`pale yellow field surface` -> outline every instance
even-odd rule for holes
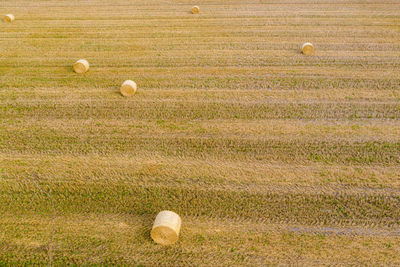
[[[175,266],[354,265],[400,266],[400,1],[290,0],[155,1],[1,0],[0,14],[15,14],[13,23],[0,22],[0,265],[80,265]],[[155,217],[161,210],[173,210],[183,219],[178,241],[170,246],[157,245],[149,236]],[[121,95],[120,86],[126,80],[136,81],[136,94],[128,98]],[[76,61],[83,58],[90,62],[90,71],[76,75],[72,67]],[[303,56],[300,46],[310,41],[315,47],[313,56]],[[200,6],[200,14],[192,14],[190,8]]]

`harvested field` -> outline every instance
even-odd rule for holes
[[[400,265],[400,1],[315,0],[306,5],[304,0],[265,1],[207,0],[196,2],[174,1],[129,1],[3,0],[0,5],[0,14],[14,14],[17,19],[11,23],[0,22],[0,264],[19,265],[108,264],[145,266],[170,265],[217,266],[308,265]],[[149,236],[156,215],[163,210],[173,210],[183,219],[178,242],[168,247],[157,245]],[[134,80],[139,88],[133,97],[122,97],[119,86],[126,80]],[[90,71],[81,75],[73,73],[72,65],[79,57],[90,61]],[[309,41],[316,47],[313,56],[301,55],[301,45]],[[191,7],[198,4],[202,12],[193,16]]]

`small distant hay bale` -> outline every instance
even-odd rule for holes
[[[131,80],[126,80],[122,85],[120,89],[121,94],[124,96],[129,97],[127,96],[132,96],[136,93],[137,87],[136,83],[135,82]]]
[[[191,11],[193,15],[194,14],[198,14],[199,12],[199,6],[193,6]]]
[[[89,69],[89,65],[88,61],[84,59],[81,59],[74,63],[73,68],[76,73],[81,74],[87,72]]]
[[[306,44],[305,42],[302,46],[302,53],[305,55],[313,55],[314,51],[314,47],[312,43],[308,42]]]
[[[170,245],[175,243],[178,239],[181,226],[181,219],[179,215],[174,212],[165,210],[167,211],[161,211],[157,216],[154,223],[153,227],[151,231],[151,238],[157,243],[163,245]]]
[[[9,22],[11,22],[15,20],[15,16],[12,14],[8,14],[4,16],[4,21]]]

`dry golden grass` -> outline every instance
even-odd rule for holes
[[[18,19],[11,23],[1,23],[0,48],[0,259],[0,265],[85,265],[106,264],[143,266],[170,265],[218,266],[301,265],[400,265],[400,45],[400,2],[318,0],[306,6],[302,0],[265,1],[209,0],[193,3],[181,1],[55,1],[4,0],[0,7],[0,14],[14,13]],[[157,212],[170,209],[177,212],[183,220],[179,241],[170,247],[159,246],[150,239],[150,231]],[[126,79],[133,79],[140,89],[133,98],[125,98],[119,93],[120,86]],[[91,70],[83,75],[74,75],[71,65],[77,58],[87,58]],[[316,47],[314,55],[305,57],[300,50],[302,43],[311,41]],[[198,16],[190,13],[194,3],[202,7]]]

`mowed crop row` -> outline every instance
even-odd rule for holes
[[[1,151],[10,152],[50,153],[59,154],[92,154],[107,155],[115,153],[135,155],[139,151],[158,152],[162,154],[198,158],[218,157],[227,159],[248,160],[294,162],[303,163],[309,161],[317,161],[339,163],[365,163],[400,164],[400,140],[375,140],[323,138],[319,139],[303,137],[283,137],[277,138],[250,136],[234,136],[227,134],[188,133],[170,133],[156,132],[144,134],[133,129],[126,131],[111,130],[111,133],[95,131],[82,127],[78,130],[55,130],[32,126],[26,127],[22,127],[0,131],[2,138],[0,145]],[[138,133],[132,136],[133,131]]]
[[[0,50],[0,251],[0,264],[64,264],[187,265],[259,265],[285,263],[306,265],[337,264],[373,264],[400,265],[400,73],[400,34],[399,30],[400,2],[318,0],[308,4],[301,0],[271,1],[203,1],[190,4],[180,1],[39,1],[5,0],[0,7],[0,14],[12,13],[17,17],[13,23],[1,23]],[[150,238],[151,225],[157,213],[165,209],[173,210],[183,218],[182,230],[179,242],[169,248],[156,245]],[[119,95],[119,86],[129,78],[138,84],[138,93],[130,99]],[[79,76],[72,71],[72,65],[78,58],[86,58],[92,65],[87,73]],[[315,45],[315,55],[307,57],[299,53],[301,45],[308,40]],[[200,5],[200,15],[190,14],[191,4]]]
[[[37,215],[32,212],[25,215],[2,217],[0,221],[3,231],[9,238],[0,244],[1,249],[13,250],[14,262],[22,264],[29,262],[45,264],[49,263],[47,253],[48,249],[54,259],[53,264],[66,264],[72,261],[76,264],[84,264],[88,262],[101,262],[111,264],[137,265],[150,262],[156,264],[174,263],[170,265],[204,265],[205,263],[213,265],[236,265],[240,263],[250,265],[261,265],[267,262],[277,265],[283,261],[293,264],[303,264],[328,265],[333,262],[340,264],[376,264],[396,262],[398,257],[392,246],[400,239],[389,236],[394,233],[387,231],[373,230],[366,232],[356,227],[343,228],[338,231],[319,227],[302,228],[284,224],[269,224],[185,216],[185,224],[179,242],[180,246],[168,247],[155,246],[149,239],[148,225],[153,222],[146,215],[142,216],[127,214],[77,214],[60,217],[49,215]],[[30,235],[30,240],[15,236],[15,229]],[[49,240],[58,240],[57,245],[49,244]],[[385,255],[384,262],[378,255]],[[125,256],[116,257],[115,252]],[[317,236],[313,231],[321,231]],[[48,228],[54,229],[50,234]],[[375,253],[368,254],[371,249]],[[298,255],[306,255],[299,259]],[[370,259],[366,263],[365,258]],[[19,256],[23,253],[24,257]]]

